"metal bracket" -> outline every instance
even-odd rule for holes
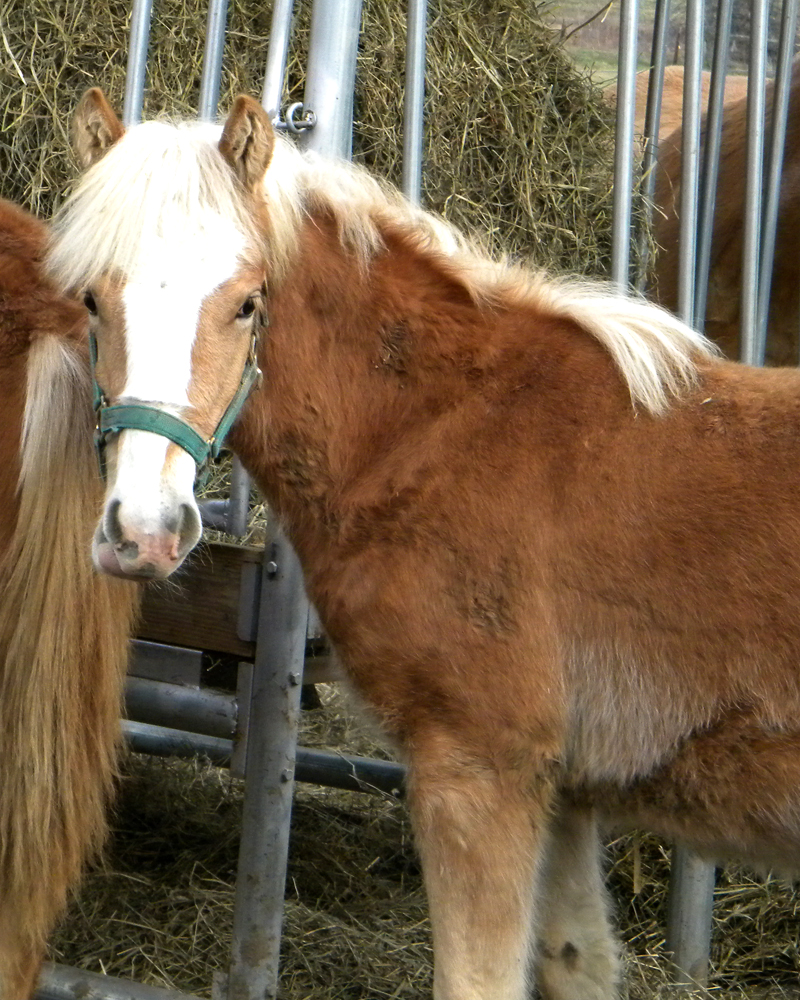
[[[283,118],[279,115],[271,122],[276,130],[289,132],[294,135],[299,135],[302,131],[312,129],[317,123],[316,113],[309,109],[305,109],[302,102],[295,102],[286,107]]]

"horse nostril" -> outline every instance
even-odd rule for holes
[[[200,535],[202,530],[198,513],[195,508],[188,504],[182,504],[180,508],[178,525],[176,533],[180,537],[180,550],[187,550],[195,544]]]
[[[139,557],[139,544],[133,541],[122,541],[114,544],[115,551],[126,558],[132,561]]]
[[[121,500],[115,499],[109,502],[103,524],[103,531],[107,540],[116,547],[123,543],[124,537],[119,519],[119,510],[121,506]]]

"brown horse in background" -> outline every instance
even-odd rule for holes
[[[561,282],[486,260],[440,220],[421,211],[359,169],[301,153],[276,135],[258,103],[240,97],[225,125],[146,123],[125,132],[99,91],[88,92],[75,121],[79,156],[89,168],[60,214],[48,266],[63,288],[81,289],[98,345],[97,379],[111,406],[167,414],[209,439],[234,395],[254,349],[265,377],[244,408],[230,440],[281,518],[300,557],[308,590],[352,684],[409,762],[409,804],[430,903],[436,1000],[524,1000],[535,963],[541,993],[552,1000],[609,1000],[616,995],[617,956],[608,922],[591,808],[612,824],[639,825],[710,854],[800,870],[800,599],[800,372],[750,368],[719,360],[710,344],[665,311],[602,286]],[[118,426],[107,438],[108,498],[93,541],[97,566],[125,577],[167,577],[199,537],[194,461],[170,438]]]
[[[77,305],[58,294],[41,267],[48,236],[46,227],[13,205],[0,201],[0,458],[5,473],[0,479],[0,752],[0,1000],[25,1000],[34,988],[47,936],[61,913],[87,859],[105,838],[105,811],[114,775],[120,728],[121,693],[138,588],[96,575],[85,552],[103,495],[92,448],[92,415],[85,314]]]
[[[732,359],[740,356],[740,318],[746,167],[747,97],[725,108],[723,122],[705,325],[705,331]],[[800,233],[800,61],[793,66],[770,302],[767,327],[767,359],[770,363],[797,365],[799,357],[798,338],[800,330],[800,253],[797,246]],[[656,263],[653,296],[663,305],[675,311],[678,303],[678,250],[682,136],[679,128],[660,144],[655,196],[654,237],[660,248]],[[769,81],[766,93],[766,126],[771,128],[774,81]]]
[[[683,111],[684,65],[668,65],[664,69],[661,115],[658,134],[659,140],[665,139],[681,127]],[[636,94],[635,131],[638,136],[643,135],[644,131],[650,70],[643,70],[636,74]],[[747,77],[739,75],[727,75],[725,83],[724,100],[726,104],[737,102],[747,96]],[[705,109],[708,104],[711,76],[710,72],[704,70],[701,75],[701,108]],[[617,82],[604,89],[605,94],[612,104],[616,104],[617,92]]]

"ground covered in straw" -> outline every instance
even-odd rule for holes
[[[92,871],[53,943],[54,960],[209,996],[213,974],[225,970],[228,960],[242,787],[224,771],[197,763],[131,757],[126,765],[111,843],[103,862]],[[366,998],[430,998],[431,949],[424,895],[404,805],[390,797],[299,785],[294,808],[281,979],[282,1000],[362,1000]],[[777,880],[760,881],[733,867],[720,875],[715,915],[712,995],[731,999],[799,997],[797,932],[799,896],[791,887]],[[609,874],[625,949],[627,977],[625,995],[631,1000],[654,1000],[670,996],[663,947],[669,855],[653,838],[626,837],[615,840],[608,849]],[[381,751],[351,717],[334,687],[322,687],[323,708],[304,714],[303,744],[373,755]]]

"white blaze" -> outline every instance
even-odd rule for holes
[[[126,376],[122,397],[164,404],[170,409],[188,406],[192,374],[192,352],[204,299],[236,273],[246,241],[231,221],[209,214],[195,230],[195,240],[177,243],[156,235],[142,243],[139,261],[122,292],[126,340]],[[116,476],[108,499],[121,503],[117,515],[126,535],[157,535],[185,504],[195,509],[193,494],[195,462],[180,448],[168,468],[164,466],[170,442],[166,437],[144,431],[128,430],[121,432],[117,443]]]
[[[129,279],[122,293],[126,329],[127,371],[123,396],[183,406],[188,405],[188,391],[191,381],[191,358],[204,299],[235,273],[246,241],[232,222],[212,215],[199,230],[195,243],[177,245],[156,236],[142,245],[139,265]]]

